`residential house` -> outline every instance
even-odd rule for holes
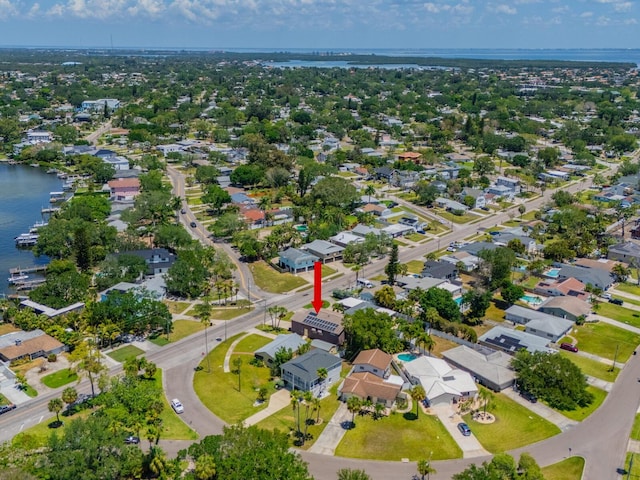
[[[351,234],[357,235],[364,238],[367,234],[372,234],[378,237],[382,234],[381,230],[377,228],[362,224],[359,224],[351,230]]]
[[[231,199],[231,203],[237,205],[256,205],[256,200],[243,192],[238,192],[230,195]]]
[[[495,326],[478,338],[478,343],[487,347],[500,350],[512,355],[523,349],[525,349],[532,353],[539,351],[550,353],[554,351],[547,347],[549,340],[537,335],[521,331],[500,326]]]
[[[362,237],[349,232],[344,231],[330,237],[329,241],[341,247],[347,247],[347,245],[364,243],[365,239]]]
[[[493,199],[498,198],[506,198],[514,196],[514,191],[508,187],[504,185],[492,185],[487,188],[487,193],[484,198],[488,201],[487,195],[491,195]]]
[[[143,259],[147,265],[146,275],[155,275],[167,273],[169,269],[175,262],[177,258],[175,254],[170,252],[165,248],[156,248],[152,249],[147,249],[122,252],[114,256],[127,255],[132,255]]]
[[[379,349],[371,349],[369,350],[364,350],[359,353],[353,362],[352,372],[363,373],[368,372],[382,378],[388,378],[391,373],[392,356],[389,354]]]
[[[291,331],[312,340],[317,339],[339,346],[343,344],[345,340],[345,334],[342,319],[342,315],[324,309],[317,313],[305,310],[295,313],[291,320]]]
[[[117,171],[122,171],[129,170],[130,166],[128,159],[122,156],[115,156],[113,157],[107,157],[102,159],[104,163],[112,166]]]
[[[414,227],[398,223],[396,224],[391,224],[386,226],[381,229],[381,232],[387,235],[391,238],[395,238],[399,237],[413,233],[416,233],[416,229]]]
[[[577,298],[573,296],[559,296],[557,297],[551,297],[546,300],[538,307],[538,311],[551,315],[567,319],[575,322],[578,318],[588,316],[591,311],[591,304],[587,301],[589,297]]]
[[[26,358],[30,360],[41,357],[46,357],[51,354],[58,354],[67,350],[66,346],[40,329],[27,332],[23,331],[13,332],[0,336],[0,361],[11,362]]]
[[[28,130],[26,133],[26,142],[30,144],[36,144],[49,143],[53,141],[53,136],[52,132],[47,131],[33,130]]]
[[[420,172],[411,171],[405,170],[395,170],[392,175],[391,179],[391,183],[395,186],[399,188],[406,189],[413,187],[420,179]]]
[[[496,179],[495,184],[498,186],[504,186],[511,190],[514,194],[519,192],[520,186],[520,180],[518,179],[500,176]]]
[[[435,357],[421,356],[409,362],[403,362],[402,368],[413,385],[419,384],[424,388],[429,406],[447,405],[471,398],[475,398],[478,392],[478,388],[473,378],[468,372],[452,367],[444,360]]]
[[[345,248],[325,240],[314,240],[313,242],[302,245],[301,248],[318,257],[322,263],[326,263],[330,261],[334,261],[342,258],[342,256],[344,249]]]
[[[78,302],[63,308],[55,309],[47,306],[28,299],[20,301],[20,309],[28,308],[34,311],[38,315],[43,315],[49,318],[54,318],[72,312],[79,312],[83,310],[85,306],[85,302]]]
[[[261,228],[265,223],[266,216],[264,211],[258,208],[251,205],[245,205],[240,208],[240,213],[243,217],[243,218],[249,229]]]
[[[287,388],[304,392],[309,391],[316,397],[320,398],[327,394],[332,385],[340,380],[341,365],[341,361],[339,357],[326,352],[320,349],[314,349],[281,365],[281,377]],[[324,368],[327,372],[327,377],[324,379],[320,378],[318,371]]]
[[[486,347],[480,347],[478,351],[463,345],[443,352],[442,356],[451,364],[470,373],[478,383],[496,392],[512,387],[515,381],[515,373],[511,367],[511,363],[512,357],[501,351],[497,351]]]
[[[254,356],[258,359],[262,361],[268,366],[272,366],[277,353],[282,349],[291,351],[293,353],[297,352],[299,348],[307,343],[301,336],[295,333],[290,334],[283,334],[279,335],[272,341],[254,352]]]
[[[588,299],[589,295],[585,290],[585,284],[574,278],[568,278],[564,280],[552,281],[543,280],[539,282],[534,289],[534,293],[547,296],[556,297],[568,296],[584,300]]]
[[[392,212],[385,204],[381,204],[368,203],[357,209],[359,211],[363,213],[371,213],[376,216],[385,216]]]
[[[110,191],[110,200],[117,202],[128,203],[133,202],[140,193],[140,180],[137,178],[118,178],[108,182],[108,186]]]
[[[614,260],[620,261],[629,264],[640,265],[640,245],[633,241],[627,241],[609,247],[608,252],[608,258]]]
[[[398,220],[398,224],[407,226],[411,227],[415,230],[422,230],[426,227],[426,223],[421,221],[416,215],[408,214],[403,216]]]
[[[563,265],[560,269],[558,276],[558,280],[563,280],[571,277],[575,278],[586,285],[590,284],[595,287],[606,290],[614,283],[613,277],[605,270],[594,268],[588,268],[570,265]]]
[[[454,211],[467,211],[468,207],[460,202],[442,197],[438,197],[435,201],[435,203],[438,207],[443,208],[447,211],[451,212]]]
[[[354,372],[346,377],[338,392],[341,400],[346,402],[351,397],[355,397],[363,401],[371,401],[373,405],[380,404],[388,408],[392,408],[401,392],[403,385],[403,381],[401,377],[394,375],[387,378],[382,378],[374,374],[367,372]]]
[[[375,169],[374,172],[376,179],[379,180],[386,181],[390,183],[393,176],[393,171],[394,170],[387,166],[383,166]]]
[[[278,263],[280,267],[285,268],[294,274],[303,271],[307,272],[311,268],[313,268],[316,261],[320,261],[320,258],[304,250],[298,249],[290,246],[287,250],[279,252],[279,261]]]
[[[398,160],[403,161],[408,161],[413,162],[417,164],[421,163],[420,160],[422,156],[420,153],[416,152],[405,152],[398,154]]]
[[[441,286],[447,281],[443,279],[426,277],[422,278],[418,278],[411,276],[398,276],[396,279],[396,284],[404,289],[407,294],[411,291],[419,288],[424,291],[428,290],[428,289]]]
[[[428,277],[440,279],[453,280],[457,279],[460,274],[456,265],[442,260],[428,260],[424,262],[424,267],[422,271],[422,277]]]
[[[470,188],[466,187],[458,196],[459,199],[464,202],[464,199],[468,196],[474,198],[474,204],[472,208],[482,208],[486,206],[486,200],[484,192],[480,189]]]
[[[564,337],[574,326],[574,321],[549,315],[544,318],[533,319],[525,325],[525,332],[547,339],[548,341],[555,342]],[[565,297],[557,297],[560,298],[567,298]]]

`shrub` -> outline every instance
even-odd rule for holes
[[[47,359],[49,363],[55,363],[57,360],[57,355],[53,353],[52,353],[48,355]]]

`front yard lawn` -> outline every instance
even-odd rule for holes
[[[371,415],[359,416],[355,419],[355,428],[347,432],[335,451],[335,455],[344,457],[393,461],[399,461],[404,458],[414,461],[425,458],[431,458],[435,460],[462,458],[462,451],[436,416],[428,415],[421,413],[416,420],[414,411],[407,414],[395,413],[377,420],[373,419]]]
[[[107,354],[109,356],[116,361],[122,363],[131,358],[134,358],[142,354],[145,354],[143,350],[133,345],[127,345],[117,349]]]
[[[252,355],[258,349],[270,343],[273,339],[266,336],[255,334],[250,334],[241,340],[234,348],[234,352],[241,353],[248,353]]]
[[[557,463],[542,468],[542,472],[545,480],[581,480],[583,477],[583,472],[585,461],[583,457],[571,457]]]
[[[421,234],[417,233],[413,233],[411,234],[405,235],[405,238],[411,241],[419,243],[427,238],[426,235]]]
[[[607,302],[601,303],[597,312],[598,314],[622,323],[628,324],[636,327],[640,327],[640,312]]]
[[[190,304],[189,302],[185,302],[173,301],[166,300],[162,303],[165,303],[172,314],[179,314],[185,311],[186,309]]]
[[[598,388],[592,386],[588,386],[587,390],[592,393],[594,397],[594,401],[588,406],[583,408],[578,408],[574,410],[568,411],[559,411],[564,415],[572,420],[581,421],[585,419],[599,407],[606,398],[607,392]]]
[[[419,260],[412,260],[408,262],[407,263],[407,269],[409,273],[419,274],[423,271],[424,267],[424,262]]]
[[[569,359],[580,368],[585,375],[601,379],[610,382],[615,382],[616,378],[620,371],[620,369],[616,367],[612,372],[611,370],[612,364],[610,365],[585,357],[576,354],[571,352],[560,350],[560,354]]]
[[[569,334],[578,340],[577,345],[579,349],[613,361],[617,349],[618,349],[617,362],[625,363],[633,351],[640,343],[640,335],[634,333],[605,323],[591,323],[580,326],[575,326]]]
[[[67,368],[66,368],[50,374],[43,377],[41,380],[43,384],[50,388],[58,388],[72,382],[77,381],[78,377],[76,373],[71,371]]]
[[[237,357],[244,359],[241,368],[241,391],[238,391],[238,376],[234,373],[224,373],[223,364],[226,353],[231,343],[239,337],[235,336],[221,343],[208,354],[211,366],[211,373],[207,373],[207,361],[205,357],[200,364],[201,370],[195,372],[194,383],[194,390],[206,407],[224,421],[230,424],[235,424],[249,417],[267,406],[268,401],[259,406],[254,406],[257,396],[256,388],[265,385],[268,389],[268,396],[275,392],[274,384],[270,380],[270,370],[265,367],[256,367],[249,364],[247,356],[243,355],[232,355],[231,362]]]
[[[154,336],[149,337],[149,341],[157,345],[162,346],[172,342],[175,342],[204,329],[204,325],[198,321],[186,320],[175,320],[173,323],[173,330],[169,335],[168,341],[166,334],[160,333]]]
[[[536,414],[503,394],[495,393],[492,402],[494,407],[487,410],[495,415],[496,421],[491,424],[482,424],[473,420],[471,414],[464,415],[464,419],[485,449],[493,453],[502,452],[540,441],[560,433],[560,429],[552,423]]]
[[[306,285],[308,283],[302,278],[289,273],[280,273],[261,260],[250,264],[249,266],[256,284],[259,288],[271,293],[284,293]]]
[[[640,298],[640,286],[635,283],[620,283],[615,286],[615,289],[623,292],[639,296]]]
[[[322,273],[322,277],[326,277],[334,274],[338,271],[337,270],[328,266],[324,264],[323,264],[321,269]]]
[[[629,475],[625,477],[631,479],[636,479],[640,478],[640,462],[637,457],[634,460],[632,465],[631,463],[631,459],[634,454],[631,452],[627,452],[626,456],[625,467],[626,470],[629,471]],[[624,476],[619,478],[625,478]]]
[[[640,441],[640,414],[636,414],[636,415],[632,429],[630,436],[631,439]]]
[[[462,215],[455,215],[449,212],[442,210],[437,210],[437,214],[441,217],[458,224],[462,224],[470,222],[474,220],[480,219],[481,217],[470,213],[466,213]]]

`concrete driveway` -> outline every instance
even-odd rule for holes
[[[456,442],[463,451],[463,458],[472,458],[490,455],[490,453],[484,449],[473,433],[469,436],[463,436],[457,426],[458,424],[464,421],[461,416],[456,413],[452,413],[452,407],[448,405],[440,407],[432,407],[439,419]]]

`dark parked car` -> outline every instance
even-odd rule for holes
[[[578,348],[573,345],[574,344],[568,343],[561,343],[560,346],[561,349],[573,352],[578,352]]]
[[[186,214],[186,209],[182,208],[184,209],[181,209],[180,213],[182,214]]]
[[[623,305],[623,300],[615,298],[611,298],[610,300],[609,298],[609,303],[611,303],[617,305]]]
[[[459,430],[462,434],[464,436],[469,436],[471,435],[471,431],[467,424],[465,423],[459,423],[457,426]]]
[[[524,391],[520,391],[520,396],[532,403],[537,403],[537,397],[531,393],[529,392]]]
[[[196,222],[192,222],[194,221],[190,222],[190,226],[193,228],[196,228],[197,226]]]
[[[127,437],[124,439],[125,444],[139,444],[140,442],[140,438],[136,436],[131,435]]]
[[[0,414],[2,414],[10,411],[16,408],[17,407],[13,404],[6,404],[8,405],[4,405],[0,406]]]

